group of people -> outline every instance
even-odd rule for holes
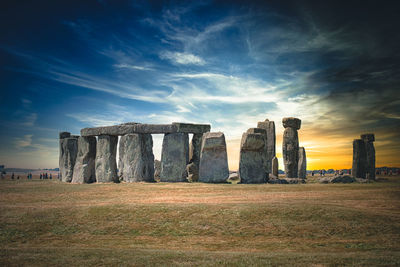
[[[51,172],[48,176],[48,173],[41,173],[40,175],[40,179],[52,179],[52,175]]]
[[[40,179],[52,179],[53,177],[51,173],[50,174],[48,173],[40,173]],[[20,177],[18,174],[17,176],[13,173],[12,172],[11,179],[11,180],[15,180],[13,179],[19,180],[20,178]],[[28,173],[27,176],[26,176],[28,180],[32,180],[33,176],[32,173]],[[5,177],[4,173],[1,173],[1,179],[4,179]]]

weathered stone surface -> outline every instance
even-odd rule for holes
[[[259,134],[263,135],[265,140],[263,141],[265,142],[263,156],[263,164],[265,169],[267,173],[269,173],[268,169],[269,171],[270,164],[268,164],[267,159],[267,153],[268,155],[267,146],[267,133],[265,129],[259,128],[249,128],[247,131],[247,133],[254,134]]]
[[[323,177],[319,179],[319,182],[322,183],[350,183],[357,182],[356,178],[353,177],[348,175],[338,175],[340,176],[327,177]]]
[[[286,178],[297,178],[298,174],[298,167],[299,149],[298,134],[296,129],[291,127],[289,127],[285,129],[283,136],[283,145],[282,143],[283,151],[283,158]]]
[[[226,145],[224,133],[220,132],[210,132],[203,134],[200,157],[199,176],[199,181],[207,183],[221,183],[226,182],[229,176],[229,170],[228,166]]]
[[[194,162],[198,169],[200,163],[200,159],[201,147],[202,138],[203,134],[193,134],[193,136],[189,146],[189,162]]]
[[[73,177],[73,172],[78,150],[78,147],[77,138],[71,137],[67,137],[69,138],[64,138],[60,140],[61,142],[61,154],[63,158],[61,161],[60,170],[63,183],[64,182],[71,182]]]
[[[96,146],[97,141],[95,137],[78,137],[78,151],[76,160],[74,168],[72,182],[75,183],[91,183],[96,181],[95,174],[95,168]]]
[[[366,165],[367,167],[366,148],[365,143],[363,140],[359,139],[355,139],[353,142],[353,156],[352,171],[351,175],[357,178],[366,178]]]
[[[272,177],[274,178],[278,178],[279,176],[279,164],[277,156],[276,158],[275,156],[272,160]]]
[[[245,133],[242,135],[240,153],[239,171],[240,183],[265,183],[268,179],[268,174],[266,171],[264,162],[265,144],[265,137],[263,134],[255,133]]]
[[[276,155],[276,141],[275,126],[274,121],[270,121],[267,119],[263,122],[258,122],[257,127],[261,128],[266,130],[266,142],[267,140],[266,147],[266,155],[267,171],[268,173],[272,173],[272,160]]]
[[[64,156],[63,143],[63,139],[71,136],[69,132],[60,132],[59,135],[59,165],[60,175],[60,179],[62,179],[63,168],[64,164]]]
[[[154,157],[152,147],[153,147],[153,143],[151,134],[129,134],[121,137],[120,139],[119,154],[120,158],[119,163],[120,176],[122,176],[122,180],[126,182],[154,182]]]
[[[103,135],[99,135],[98,138],[96,150],[96,157],[95,164],[96,178],[97,182],[119,182],[117,174],[116,154],[117,148],[118,138],[117,136]]]
[[[363,141],[366,142],[374,142],[375,140],[374,134],[370,133],[366,134],[363,134],[360,136]]]
[[[375,180],[375,150],[373,142],[375,141],[375,139],[374,134],[362,134],[361,137],[365,144],[366,158],[366,178],[373,180]]]
[[[70,132],[60,132],[59,135],[59,139],[62,139],[67,138],[71,136]]]
[[[114,135],[122,135],[138,133],[158,134],[163,133],[179,133],[177,132],[186,133],[199,133],[208,132],[210,129],[210,125],[194,124],[183,123],[161,124],[151,124],[129,123],[125,123],[120,125],[90,128],[85,128],[81,130],[81,135],[84,136]]]
[[[305,179],[307,178],[307,174],[306,167],[307,169],[306,153],[304,147],[299,147],[299,154],[298,171],[298,178]]]
[[[285,117],[287,118],[283,118],[282,121],[284,128],[289,128],[287,127],[293,128],[297,130],[299,130],[301,127],[301,120],[297,118],[291,117]]]
[[[187,133],[202,134],[210,131],[211,127],[209,124],[199,124],[183,123],[173,122],[172,125],[175,125],[177,129],[177,132]]]
[[[186,170],[188,175],[187,180],[190,182],[196,182],[198,181],[199,173],[199,168],[193,161],[186,166]]]
[[[163,182],[182,182],[187,181],[186,165],[188,164],[189,158],[189,148],[188,133],[171,133],[169,134],[165,134],[164,136],[162,148],[161,164],[160,181]]]

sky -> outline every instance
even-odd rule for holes
[[[232,171],[238,168],[241,135],[249,128],[256,127],[258,121],[275,120],[277,138],[276,149],[282,169],[282,118],[292,116],[303,120],[299,135],[300,146],[304,146],[307,154],[308,169],[351,168],[352,158],[352,141],[364,133],[375,133],[375,142],[377,166],[400,166],[400,35],[399,4],[393,1],[152,1],[0,1],[0,163],[9,167],[32,168],[58,168],[58,133],[65,130],[77,135],[85,127],[112,125],[125,122],[156,123],[186,122],[211,124],[211,131],[222,131],[226,136],[229,166]],[[153,135],[155,157],[160,159],[163,135]]]

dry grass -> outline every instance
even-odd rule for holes
[[[367,184],[353,184],[255,185],[180,183],[93,184],[89,185],[66,184],[53,180],[11,181],[7,179],[0,181],[0,265],[193,265],[224,265],[228,266],[273,265],[400,265],[400,179],[396,177],[383,182]]]

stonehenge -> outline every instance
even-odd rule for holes
[[[373,142],[375,141],[374,134],[362,134],[360,139],[355,139],[353,142],[353,156],[352,171],[352,175],[356,178],[370,179],[373,180],[375,179],[375,150]]]
[[[95,165],[96,149],[96,145],[97,141],[95,137],[84,137],[80,136],[77,143],[78,149],[77,156],[75,164],[73,171],[73,175],[72,182],[75,183],[91,183],[96,181],[95,174]]]
[[[226,147],[225,136],[222,132],[210,132],[203,134],[200,157],[199,176],[199,181],[207,183],[224,183],[229,177],[229,172]]]
[[[261,129],[257,130],[250,129],[247,133],[243,133],[240,146],[239,174],[240,183],[263,183],[267,182],[268,178],[268,173],[266,172],[265,161],[265,147],[266,143],[265,136],[265,130]]]
[[[184,182],[225,183],[229,177],[229,171],[225,135],[221,132],[210,132],[211,126],[207,124],[176,123],[168,124],[144,124],[132,122],[117,125],[82,129],[80,136],[72,135],[68,132],[59,132],[59,155],[60,177],[63,182],[82,183],[105,182],[155,182],[155,178],[162,182]],[[249,128],[242,136],[240,147],[240,154],[238,176],[241,183],[267,183],[269,178],[278,178],[278,160],[276,156],[275,146],[276,140],[274,122],[267,119],[258,123],[256,128]],[[282,122],[285,129],[283,137],[283,155],[286,177],[306,179],[306,156],[305,149],[299,146],[297,130],[301,128],[301,121],[296,118],[284,118]],[[373,166],[365,172],[371,179],[374,177],[375,151],[373,144],[374,136],[370,134],[362,135],[355,153],[366,156],[360,160],[361,156],[356,156],[355,170],[358,164]],[[155,160],[153,152],[153,143],[152,134],[164,134],[160,161]],[[189,144],[189,134],[193,135]],[[120,154],[117,160],[117,148]]]
[[[210,131],[211,126],[207,124],[176,123],[168,124],[143,124],[132,122],[111,126],[81,129],[81,136],[73,136],[68,132],[59,132],[59,167],[62,181],[78,183],[105,182],[118,182],[122,180],[126,182],[153,182],[156,175],[162,181],[175,182],[187,180],[187,173],[186,169],[189,162],[193,163],[188,170],[196,176],[200,162],[201,141],[203,134]],[[153,145],[151,134],[164,134],[162,157],[162,162],[155,161],[152,149]],[[119,144],[118,175],[116,154],[119,135],[121,136]],[[189,152],[188,134],[193,134]],[[155,174],[155,164],[158,170]]]
[[[301,126],[301,120],[297,118],[289,117],[281,119],[285,130],[284,130],[282,147],[283,153],[283,158],[286,178],[298,178],[298,172],[299,150],[299,145],[298,134],[297,130],[299,130]]]

